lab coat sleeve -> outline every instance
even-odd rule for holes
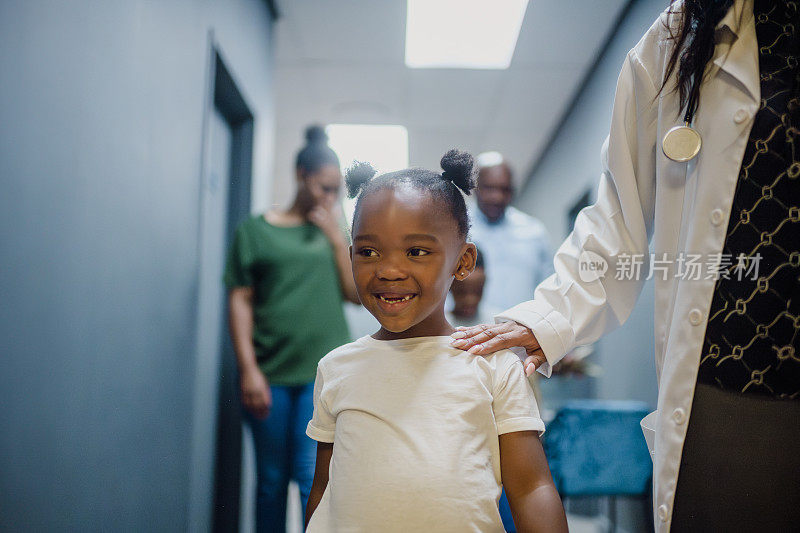
[[[578,215],[572,232],[558,249],[554,257],[554,273],[537,286],[533,299],[507,310],[495,317],[498,322],[512,320],[530,327],[548,360],[538,370],[546,376],[550,375],[552,366],[576,346],[594,342],[605,333],[622,324],[629,316],[641,291],[647,273],[649,237],[652,233],[655,197],[655,158],[657,127],[657,90],[648,71],[633,48],[628,55],[619,76],[614,102],[610,132],[602,148],[603,171],[601,175],[596,203],[583,209]],[[641,277],[631,280],[617,280],[616,259],[620,254],[641,255],[644,262]],[[581,253],[586,259],[586,252],[592,252],[605,260],[609,267],[604,276],[593,280],[584,273],[584,280],[579,273]],[[650,45],[643,40],[637,47]]]

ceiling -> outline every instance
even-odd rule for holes
[[[292,192],[293,156],[302,143],[303,130],[308,123],[403,124],[409,131],[410,165],[437,168],[442,153],[455,146],[475,153],[495,149],[505,154],[518,176],[527,174],[543,150],[618,19],[628,0],[530,0],[511,65],[508,70],[408,69],[404,64],[406,2],[401,0],[284,0],[277,2],[281,16],[276,23],[276,158],[273,203],[286,204]]]

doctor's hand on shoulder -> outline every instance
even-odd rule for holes
[[[451,336],[454,340],[450,343],[453,346],[477,355],[488,355],[500,350],[520,347],[525,349],[527,356],[524,362],[526,376],[533,374],[537,368],[546,362],[544,353],[531,329],[516,322],[508,321],[497,324],[485,324],[469,327],[458,327]]]

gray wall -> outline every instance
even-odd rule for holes
[[[271,22],[266,3],[259,0],[149,2],[145,0],[53,2],[18,0],[0,2],[0,351],[0,530],[65,530],[175,531],[208,525],[209,509],[190,502],[190,493],[208,503],[210,487],[192,487],[193,428],[195,412],[199,206],[204,115],[208,102],[209,29],[255,116],[253,179],[254,208],[261,209],[269,202],[268,172],[272,167],[273,130]]]
[[[627,52],[634,46],[668,3],[664,0],[637,0],[632,4],[557,134],[517,200],[518,207],[540,218],[551,232],[554,246],[559,244],[568,234],[567,211],[589,187],[594,193],[601,172],[600,153],[601,146],[609,130],[613,99],[618,75]],[[654,358],[653,312],[654,308],[652,283],[648,283],[627,323],[596,344],[593,358],[603,369],[603,376],[596,379],[593,387],[597,397],[609,399],[636,399],[645,401],[655,408],[657,393]]]

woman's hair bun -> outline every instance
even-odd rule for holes
[[[442,158],[440,164],[443,171],[442,175],[443,179],[451,182],[468,196],[475,185],[474,170],[473,172],[474,162],[473,157],[469,153],[455,149],[450,149]]]
[[[307,144],[327,144],[328,138],[324,128],[319,125],[312,125],[307,127],[305,131],[305,137]]]
[[[345,179],[349,199],[357,196],[358,194],[376,173],[376,171],[371,164],[364,162],[354,161],[352,165],[346,170]]]

